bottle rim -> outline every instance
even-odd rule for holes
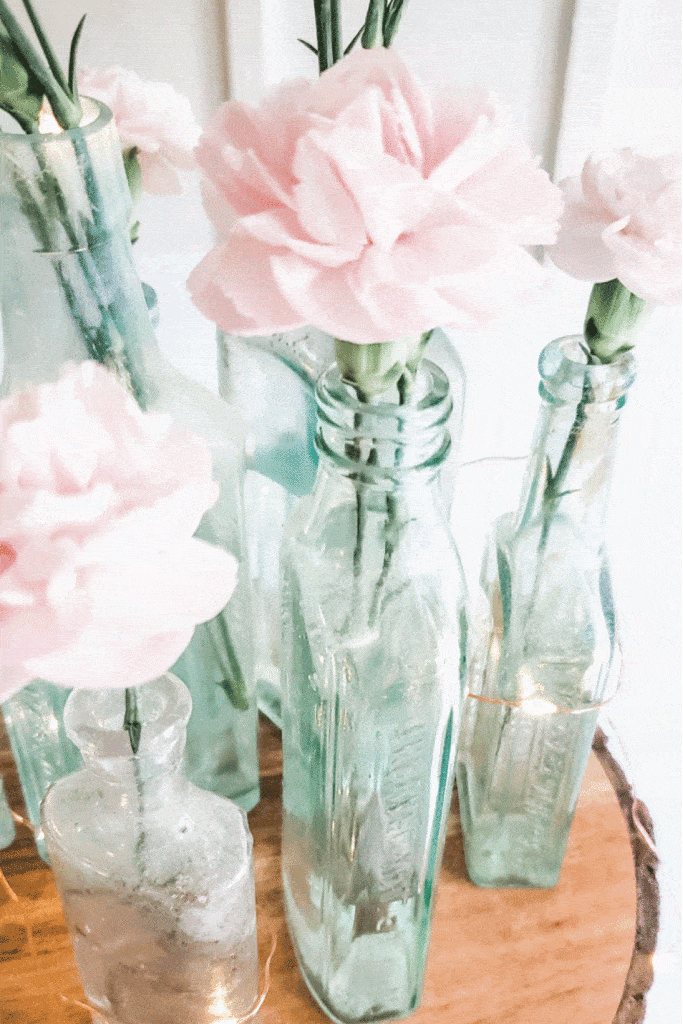
[[[87,136],[97,133],[110,124],[113,119],[113,114],[109,107],[93,97],[80,96],[84,116],[81,125],[68,129],[63,129],[58,132],[39,132],[27,133],[20,130],[7,130],[3,129],[0,133],[0,151],[4,146],[20,143],[37,148],[47,143],[53,145],[65,139],[71,145],[74,135]]]
[[[636,359],[631,351],[624,352],[615,362],[592,364],[588,362],[582,335],[561,336],[550,343],[541,351],[538,362],[538,368],[541,379],[539,390],[542,397],[551,402],[558,403],[583,401],[588,404],[594,404],[617,401],[623,404],[626,393],[636,377]]]
[[[447,456],[451,445],[447,426],[453,407],[448,378],[438,366],[425,358],[421,364],[415,386],[416,395],[413,401],[403,404],[380,399],[369,403],[360,401],[352,387],[344,382],[336,364],[323,374],[316,387],[316,400],[318,420],[315,442],[319,454],[330,459],[341,472],[367,484],[402,478],[406,473],[437,468]],[[366,458],[372,449],[376,461]]]
[[[122,727],[125,707],[124,689],[73,689],[66,702],[64,712],[64,724],[67,735],[83,754],[99,760],[142,758],[155,755],[166,748],[170,749],[170,737],[172,733],[184,732],[192,710],[192,701],[189,691],[183,682],[172,673],[168,672],[136,688],[142,730],[137,754],[133,755],[128,732]]]

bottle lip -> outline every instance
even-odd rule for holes
[[[384,424],[388,433],[401,432],[405,423],[416,429],[437,427],[446,424],[452,410],[452,402],[448,379],[440,367],[427,359],[422,359],[418,378],[419,396],[416,400],[404,405],[385,401],[366,403],[360,401],[351,386],[343,383],[338,365],[334,364],[319,378],[316,388],[316,401],[319,412],[334,426],[345,427],[350,420],[352,428],[354,417],[359,416],[380,430]]]
[[[191,696],[185,684],[171,673],[167,673],[136,688],[139,715],[142,726],[138,755],[133,755],[128,732],[122,727],[125,706],[124,689],[74,689],[68,697],[64,711],[64,722],[67,735],[79,748],[84,755],[100,759],[145,757],[170,748],[170,733],[184,733],[192,708]]]
[[[18,142],[37,148],[47,142],[53,144],[63,139],[70,143],[74,135],[85,136],[97,133],[108,125],[113,119],[112,111],[104,104],[93,98],[82,95],[81,100],[84,117],[80,126],[70,129],[65,129],[58,132],[39,132],[27,133],[20,131],[0,131],[0,149],[7,144],[14,144]]]
[[[384,481],[402,479],[406,473],[437,468],[448,454],[450,443],[447,425],[453,406],[448,379],[443,371],[429,360],[423,360],[419,368],[411,401],[405,405],[379,399],[369,403],[360,402],[352,387],[344,382],[336,364],[323,374],[316,387],[318,422],[315,441],[318,452],[333,461],[337,470],[366,484],[380,484]]]
[[[590,403],[613,402],[622,398],[636,377],[636,360],[631,351],[625,352],[614,362],[607,364],[590,364],[583,347],[583,335],[562,336],[549,343],[541,352],[538,363],[541,380],[540,389],[541,395],[551,401],[576,402],[586,398],[585,391],[587,385],[590,391]]]

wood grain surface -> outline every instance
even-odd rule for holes
[[[649,960],[656,935],[656,920],[639,905],[639,929],[636,937],[636,872],[647,859],[647,843],[627,815],[635,812],[624,775],[598,742],[598,756],[592,755],[573,825],[559,885],[553,890],[481,890],[470,884],[465,871],[457,803],[454,796],[436,908],[423,1002],[411,1019],[416,1024],[628,1024],[642,1019],[643,995],[650,983]],[[0,854],[0,866],[19,899],[15,902],[0,888],[0,1024],[91,1024],[91,1015],[85,1006],[67,932],[51,873],[38,857],[29,830],[20,825],[16,842]],[[260,1024],[323,1024],[328,1020],[313,1001],[299,975],[284,921],[280,884],[281,763],[279,732],[263,718],[261,722],[261,801],[249,816],[254,846],[261,965],[265,963],[273,934],[277,943],[271,966],[271,986],[259,1016]],[[21,795],[7,744],[0,739],[0,765],[12,807],[21,810]],[[645,918],[649,921],[649,937],[642,932]]]

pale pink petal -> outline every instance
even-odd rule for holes
[[[361,212],[343,183],[327,155],[316,142],[317,134],[313,132],[302,137],[298,142],[292,166],[297,182],[292,191],[296,214],[304,231],[317,242],[340,246],[353,253],[353,258],[357,258],[368,239]]]
[[[300,220],[293,211],[285,209],[278,211],[268,211],[240,218],[239,231],[274,249],[285,248],[315,263],[329,267],[342,266],[359,257],[366,241],[365,237],[361,240],[351,240],[351,246],[347,246],[342,243],[336,245],[319,243],[300,236],[304,233]]]
[[[427,93],[396,54],[383,48],[357,50],[311,82],[280,88],[258,109],[227,103],[213,120],[201,144],[199,160],[211,183],[206,206],[220,233],[220,243],[189,279],[195,303],[224,330],[247,334],[265,334],[311,324],[338,337],[363,343],[426,330],[456,318],[457,275],[462,274],[463,318],[469,322],[483,320],[491,274],[483,272],[481,295],[475,300],[477,272],[503,254],[505,266],[518,253],[517,273],[507,272],[505,288],[494,289],[494,295],[515,301],[513,281],[524,294],[538,278],[522,247],[554,240],[560,207],[559,192],[537,166],[493,97],[472,93],[448,99]],[[446,281],[450,290],[446,299],[441,286]],[[498,297],[491,307],[503,311]]]
[[[198,140],[200,131],[187,98],[179,94],[167,83],[145,81],[132,71],[116,66],[101,70],[84,69],[79,72],[78,83],[81,94],[99,100],[112,110],[123,152],[135,148],[139,151],[143,189],[160,194],[175,194],[181,190],[181,181],[172,168],[187,170],[194,166],[193,150]]]
[[[233,234],[227,243],[218,246],[207,255],[189,277],[188,287],[193,300],[200,310],[227,332],[248,334],[289,330],[306,324],[281,291],[272,268],[278,256],[255,240],[242,235]]]
[[[599,158],[588,158],[579,177],[565,180],[560,184],[568,198],[556,246],[549,250],[549,255],[559,268],[580,279],[599,282],[617,278],[633,293],[651,301],[672,304],[680,302],[681,290],[681,172],[679,156],[648,158],[626,148]]]
[[[219,490],[212,478],[212,462],[207,443],[176,428],[168,415],[142,412],[110,371],[93,362],[65,368],[59,380],[0,403],[3,448],[0,475],[3,514],[0,575],[0,645],[2,653],[1,700],[36,675],[68,686],[133,686],[165,671],[183,651],[196,624],[212,617],[225,605],[236,583],[236,562],[230,554],[191,537],[207,509],[215,502]],[[70,432],[75,422],[81,430],[85,459],[73,445]]]
[[[362,215],[368,237],[372,243],[389,248],[402,232],[411,230],[426,214],[430,206],[431,196],[418,169],[408,164],[402,163],[382,150],[382,127],[378,93],[373,90],[361,97],[340,116],[333,130],[324,136],[320,133],[312,133],[318,147],[327,154]]]

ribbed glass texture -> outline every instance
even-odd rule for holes
[[[318,458],[314,441],[316,421],[315,386],[322,373],[334,363],[334,339],[315,328],[309,327],[273,336],[239,337],[218,333],[218,373],[220,394],[240,411],[249,428],[248,457],[245,490],[248,544],[254,599],[257,689],[260,708],[280,727],[282,722],[280,678],[280,611],[279,556],[285,522],[300,497],[311,492],[316,476]],[[456,450],[460,437],[464,396],[464,369],[454,348],[444,333],[436,329],[427,345],[426,356],[443,369],[449,380],[454,410],[448,425]],[[449,507],[452,497],[456,458],[449,456],[442,468],[442,485]]]
[[[287,527],[283,549],[283,881],[287,921],[300,968],[312,994],[332,1020],[344,1023],[402,1018],[419,1004],[429,941],[432,908],[452,788],[452,770],[464,658],[464,585],[459,557],[447,525],[437,474],[449,447],[446,425],[450,407],[446,377],[435,365],[427,363],[407,405],[358,403],[334,369],[324,375],[317,387],[319,468],[313,493],[302,500]]]
[[[499,518],[493,526],[482,566],[482,607],[473,624],[468,696],[464,702],[456,771],[467,867],[473,883],[491,887],[550,887],[557,883],[601,705],[612,693],[617,672],[615,621],[609,565],[604,543],[604,525],[617,438],[619,414],[635,371],[630,354],[611,365],[588,365],[578,338],[565,338],[548,345],[539,359],[542,404],[519,508]]]

